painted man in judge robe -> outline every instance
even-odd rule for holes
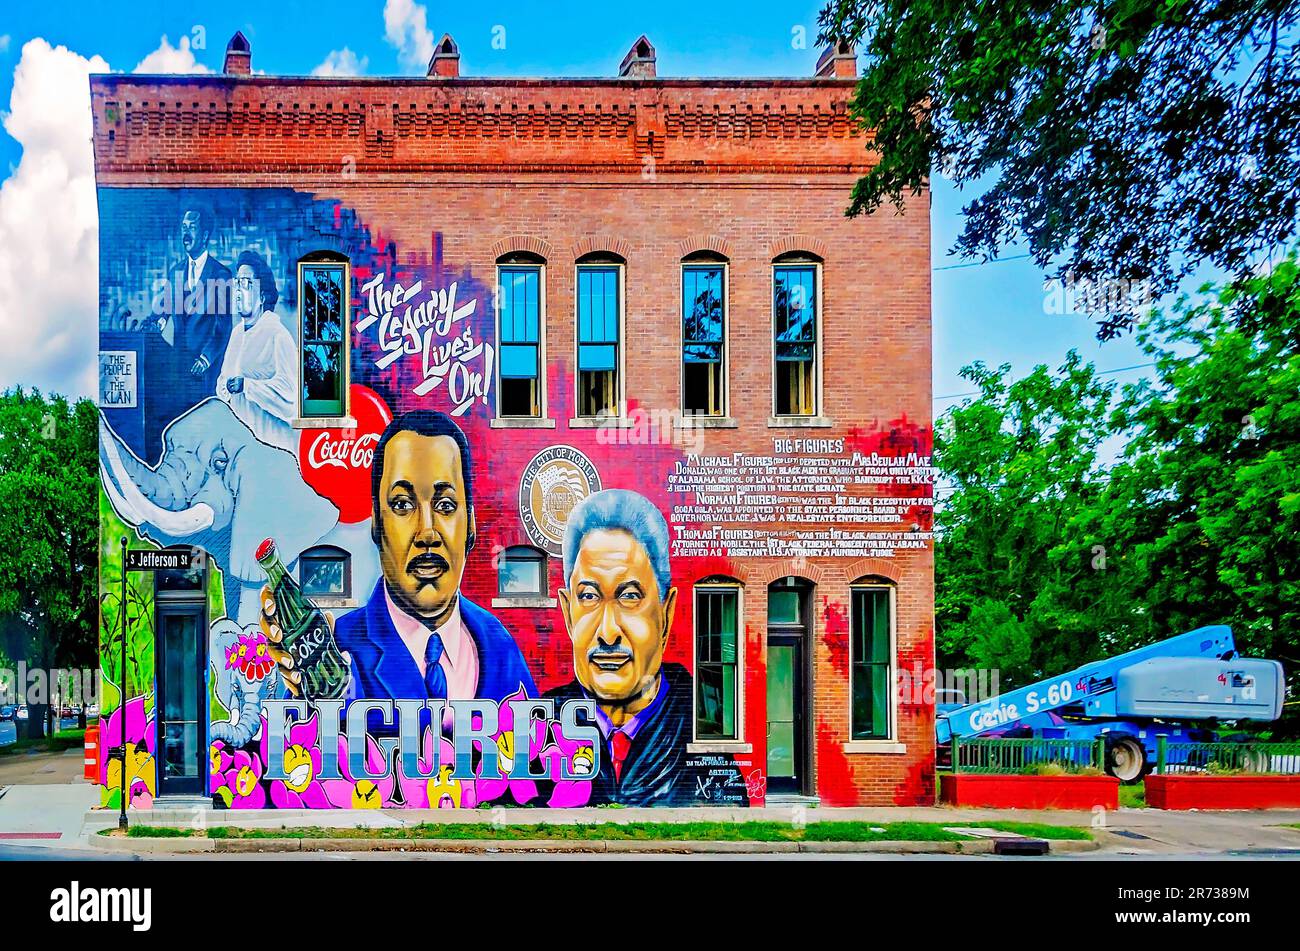
[[[563,568],[567,587],[558,592],[561,610],[572,642],[575,680],[544,695],[560,706],[570,699],[595,699],[597,724],[605,742],[589,803],[635,806],[692,804],[702,801],[696,789],[700,771],[689,767],[687,747],[693,737],[692,676],[683,665],[663,662],[663,654],[671,631],[678,592],[671,584],[668,525],[660,511],[647,499],[634,491],[610,488],[593,494],[575,506],[568,518],[563,548]],[[716,757],[712,780],[731,790],[745,790],[743,779],[727,757]],[[743,794],[734,805],[748,805]]]
[[[297,441],[291,422],[297,412],[298,352],[293,339],[274,309],[279,297],[274,276],[262,256],[255,251],[244,251],[237,260],[234,284],[235,321],[216,386],[216,395],[230,405],[235,415],[249,427],[260,441],[294,452]]]

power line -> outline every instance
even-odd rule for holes
[[[1029,253],[1005,257],[995,258],[982,261],[964,263],[935,267],[932,268],[933,271],[941,271],[982,266],[988,264],[1025,259],[1033,256]]]
[[[1114,375],[1132,370],[1153,367],[1157,363],[1152,362],[1113,369],[1096,373],[1095,376],[1100,378]],[[932,398],[936,402],[943,400],[956,399],[971,396],[979,396],[981,391],[969,391],[967,392],[942,395]]]

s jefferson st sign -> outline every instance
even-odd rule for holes
[[[202,553],[193,549],[132,549],[125,552],[125,566],[127,571],[156,571],[197,569],[204,567],[204,557]]]

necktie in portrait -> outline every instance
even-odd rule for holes
[[[441,637],[436,631],[430,634],[425,650],[426,669],[425,674],[425,683],[430,699],[447,699],[447,681],[445,672],[441,666],[440,660],[445,648]]]

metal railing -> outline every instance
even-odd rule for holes
[[[1153,771],[1158,774],[1187,773],[1232,774],[1236,773],[1300,775],[1300,742],[1169,742],[1166,737],[1160,735],[1157,739],[1157,760]]]
[[[964,739],[954,736],[950,744],[951,768],[954,773],[1005,774],[1020,774],[1031,773],[1048,764],[1056,765],[1068,772],[1077,772],[1085,769],[1102,770],[1105,760],[1104,739],[1088,740],[1022,738],[986,738]]]

